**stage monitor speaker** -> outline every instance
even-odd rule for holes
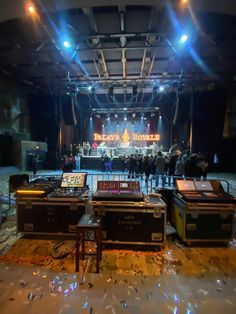
[[[77,121],[75,111],[75,107],[74,98],[70,95],[63,95],[61,98],[61,110],[63,118],[64,121],[66,125],[76,125],[77,123]]]

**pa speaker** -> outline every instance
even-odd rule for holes
[[[75,109],[75,105],[74,98],[70,95],[65,95],[61,97],[61,110],[63,119],[65,124],[68,125],[76,125],[77,121],[76,118]]]
[[[192,97],[191,93],[181,93],[179,96],[176,106],[176,107],[173,120],[174,125],[177,124],[185,124],[185,122],[189,119],[190,115],[190,113]]]

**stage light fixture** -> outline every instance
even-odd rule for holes
[[[160,84],[159,91],[162,92],[164,91],[164,87],[161,85]]]
[[[36,12],[34,5],[31,3],[27,5],[29,6],[27,8],[30,13],[33,14]]]
[[[183,34],[180,39],[180,43],[184,43],[188,40],[188,36],[185,34]]]
[[[92,115],[90,118],[90,121],[92,121]]]
[[[148,123],[148,127],[150,127],[150,123]]]
[[[102,128],[104,128],[104,124],[102,124]]]
[[[124,121],[127,121],[127,116],[124,116]]]
[[[132,118],[135,118],[136,117],[136,113],[133,113],[132,116]]]
[[[118,114],[114,114],[114,117],[117,118],[118,118]]]
[[[63,43],[64,47],[66,48],[70,48],[71,47],[71,43],[69,41],[65,40]]]
[[[88,86],[87,90],[88,88],[88,91],[90,91],[92,90],[92,86],[90,86],[92,85]]]

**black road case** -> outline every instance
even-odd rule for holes
[[[65,234],[75,234],[76,230],[75,228],[80,219],[85,212],[85,202],[81,201],[69,201],[64,198],[62,201],[55,201],[33,200],[17,200],[17,231],[25,233],[34,233]]]
[[[103,242],[113,244],[153,245],[160,245],[165,243],[166,239],[166,205],[161,198],[156,198],[153,202],[146,200],[142,202],[112,201],[91,201],[90,204],[92,206],[95,213],[103,217]]]

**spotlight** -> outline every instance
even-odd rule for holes
[[[102,128],[104,128],[104,124],[102,124]]]
[[[90,121],[92,121],[92,117],[90,117]]]
[[[71,43],[68,41],[64,41],[63,44],[65,48],[70,48],[71,47]]]
[[[160,114],[159,119],[162,119],[162,116]]]
[[[124,116],[124,121],[127,121],[127,116]]]
[[[180,39],[181,44],[182,43],[184,43],[188,40],[188,36],[185,34],[183,34]]]
[[[162,86],[160,86],[159,89],[160,92],[163,92],[164,91],[164,87]]]
[[[118,114],[114,114],[114,117],[117,118],[118,118]]]
[[[148,127],[150,127],[150,123],[148,123]]]
[[[92,90],[92,86],[90,86],[92,85],[88,86],[88,91],[91,91]]]
[[[135,118],[136,117],[136,113],[133,113],[132,116],[132,118]]]
[[[35,6],[34,8],[33,4],[29,4],[28,9],[28,11],[32,14],[36,13],[35,12]]]

